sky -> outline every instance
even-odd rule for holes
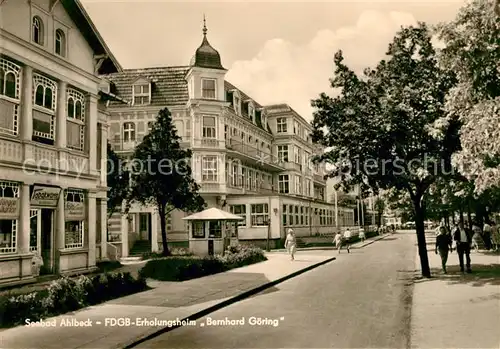
[[[333,74],[333,57],[336,51],[343,50],[346,63],[356,71],[362,71],[364,67],[374,66],[383,56],[394,35],[402,25],[411,25],[421,21],[433,24],[453,19],[464,0],[379,1],[364,0],[308,2],[286,1],[185,1],[151,0],[81,0],[108,46],[124,68],[133,68],[187,65],[202,40],[203,18],[205,14],[208,31],[207,37],[212,46],[220,52],[223,66],[229,70],[225,78],[262,105],[287,103],[307,120],[311,120],[313,110],[310,106],[310,100],[315,98],[322,92],[330,92],[329,80]]]

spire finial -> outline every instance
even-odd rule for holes
[[[206,36],[207,32],[206,22],[205,13],[203,16],[203,24],[204,22],[203,29],[203,35]]]

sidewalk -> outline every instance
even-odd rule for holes
[[[143,318],[152,321],[177,321],[192,316],[196,313],[243,293],[326,261],[333,260],[332,251],[319,251],[314,253],[299,252],[294,262],[290,261],[289,256],[283,253],[269,253],[267,261],[223,273],[183,282],[166,282],[152,281],[147,283],[155,289],[113,300],[96,306],[86,308],[76,312],[52,318],[56,320],[57,327],[33,327],[21,326],[0,331],[0,348],[122,348],[141,338],[145,337],[169,325],[135,326],[106,326],[106,318],[113,319],[124,318],[133,321],[137,318]],[[84,321],[90,319],[93,323],[92,327],[68,327],[60,326],[63,319]],[[267,292],[277,291],[272,286]]]
[[[471,253],[472,274],[461,275],[456,250],[450,254],[448,260],[448,274],[442,274],[440,257],[434,253],[435,236],[427,235],[429,260],[433,277],[429,279],[418,278],[414,285],[412,315],[411,348],[500,348],[500,255],[483,251]],[[416,269],[420,271],[420,261],[417,253]]]

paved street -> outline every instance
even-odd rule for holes
[[[415,265],[416,241],[413,233],[399,233],[364,248],[352,250],[348,255],[344,250],[335,262],[327,264],[283,283],[272,289],[223,309],[197,321],[196,326],[189,326],[173,330],[138,346],[142,348],[309,348],[351,348],[370,347],[403,348],[409,345],[409,331],[411,288],[406,286],[413,275]],[[213,320],[223,320],[227,318],[231,320],[244,319],[245,325],[209,326],[209,317]],[[252,316],[260,318],[280,319],[278,326],[268,325],[249,325]]]

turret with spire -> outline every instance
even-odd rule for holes
[[[203,21],[203,39],[201,44],[197,50],[191,61],[191,66],[213,69],[224,69],[221,63],[220,53],[212,47],[208,41],[207,34],[206,19],[204,14]]]

